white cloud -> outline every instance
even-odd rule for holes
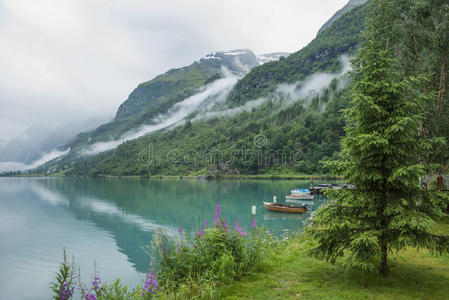
[[[195,120],[208,119],[233,115],[246,111],[247,112],[265,103],[269,99],[273,101],[282,101],[282,107],[285,107],[299,100],[304,100],[306,105],[312,97],[320,94],[324,88],[327,88],[334,79],[340,79],[338,84],[343,85],[341,82],[344,77],[351,68],[350,59],[344,55],[339,58],[342,64],[342,70],[338,73],[316,73],[307,78],[306,80],[297,82],[293,84],[279,84],[276,88],[274,93],[268,96],[268,98],[262,97],[254,100],[248,101],[243,105],[233,108],[221,110],[207,109],[199,113],[195,118]]]
[[[39,159],[35,161],[31,164],[27,164],[16,162],[0,162],[0,172],[9,171],[24,171],[33,169],[44,164],[49,161],[62,156],[68,153],[70,149],[68,149],[64,151],[55,150],[45,154]]]
[[[186,65],[213,51],[243,48],[249,48],[258,53],[281,51],[296,51],[309,42],[323,23],[348,0],[328,0],[306,1],[291,0],[229,1],[195,0],[190,1],[168,0],[0,0],[0,114],[0,119],[26,127],[38,122],[55,127],[67,122],[77,121],[95,116],[112,115],[137,84],[173,67]],[[10,138],[6,128],[0,128],[0,140]]]
[[[228,72],[228,76],[213,82],[203,87],[203,89],[197,93],[176,104],[170,109],[168,113],[161,115],[154,120],[156,124],[142,126],[134,130],[124,133],[121,138],[112,141],[95,143],[82,151],[82,155],[93,155],[116,148],[116,147],[126,141],[135,139],[155,131],[179,124],[189,115],[201,109],[202,106],[206,106],[209,99],[213,103],[223,101],[228,93],[238,80],[238,76],[231,76]]]

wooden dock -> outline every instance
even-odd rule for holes
[[[338,190],[347,189],[351,189],[355,188],[354,186],[350,185],[343,185],[325,184],[321,184],[314,186],[316,185],[311,184],[310,189],[309,187],[310,192],[314,195],[320,195],[322,194],[324,190],[329,189]]]

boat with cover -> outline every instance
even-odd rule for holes
[[[296,189],[291,191],[291,194],[286,196],[286,200],[312,200],[314,199],[314,195],[312,195],[309,189]]]

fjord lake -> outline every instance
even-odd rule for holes
[[[263,201],[271,201],[275,195],[280,203],[284,202],[285,196],[291,189],[309,187],[309,181],[229,180],[195,180],[115,178],[47,178],[5,177],[0,179],[0,287],[2,299],[50,299],[50,284],[54,279],[59,264],[63,258],[63,248],[67,251],[69,258],[74,257],[76,266],[80,268],[82,281],[89,283],[94,272],[94,264],[103,282],[111,282],[117,278],[132,286],[141,283],[146,273],[158,267],[150,245],[154,245],[155,237],[162,232],[174,238],[179,238],[178,227],[193,234],[203,224],[205,217],[211,225],[216,204],[220,204],[223,216],[231,226],[236,220],[243,229],[251,230],[251,223],[255,216],[258,226],[264,225],[272,234],[280,236],[287,231],[300,231],[310,214],[296,215],[268,212],[263,208]],[[324,202],[319,196],[310,206],[315,210]],[[252,213],[252,206],[256,206],[256,215]]]

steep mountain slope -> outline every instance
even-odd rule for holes
[[[102,125],[92,132],[79,134],[74,142],[65,146],[72,149],[71,153],[77,152],[82,148],[99,142],[120,141],[132,131],[143,126],[157,124],[160,117],[180,102],[198,93],[204,87],[227,76],[241,77],[252,68],[261,64],[253,52],[247,49],[240,49],[231,51],[212,53],[186,67],[171,70],[139,85],[119,108],[115,118],[112,122]]]
[[[314,98],[313,105],[304,107],[302,102],[298,102],[284,109],[280,108],[280,104],[273,101],[269,101],[253,110],[241,112],[230,117],[221,117],[188,122],[169,131],[159,131],[136,140],[127,141],[115,149],[67,166],[67,175],[84,176],[114,175],[118,176],[135,175],[143,176],[161,174],[170,175],[266,174],[299,172],[310,173],[319,171],[319,160],[333,157],[339,149],[339,141],[343,134],[344,119],[340,110],[347,107],[348,89],[338,91],[330,89],[319,97]],[[324,108],[323,113],[317,112]]]
[[[167,72],[168,81],[162,75],[138,87],[121,107],[114,122],[100,127],[94,132],[80,135],[76,143],[71,144],[71,153],[56,163],[45,165],[43,170],[49,167],[64,171],[68,175],[119,175],[249,173],[292,172],[316,172],[320,170],[319,161],[332,156],[339,150],[339,140],[342,135],[344,122],[340,110],[348,105],[348,91],[346,81],[342,76],[346,67],[348,57],[354,54],[361,39],[364,22],[368,8],[368,3],[347,11],[303,49],[285,58],[254,67],[240,81],[231,66],[227,66],[234,74],[198,72],[198,64],[214,64],[219,61],[220,53],[213,54],[188,67],[188,70],[178,69]],[[133,140],[134,135],[123,135],[126,131],[145,123],[152,133]],[[146,93],[150,93],[150,97],[141,97]],[[238,56],[242,53],[224,54]],[[215,152],[220,159],[214,159]]]
[[[367,2],[367,0],[350,0],[344,7],[336,12],[331,19],[330,19],[319,29],[318,34],[330,27],[334,22],[344,14],[349,11],[358,6]]]
[[[152,80],[141,84],[132,92],[127,100],[120,106],[116,115],[116,120],[125,118],[138,112],[143,108],[150,109],[163,102],[167,96],[182,92],[190,91],[201,86],[209,81],[219,78],[221,75],[221,69],[224,67],[235,73],[243,73],[258,65],[259,61],[252,51],[245,49],[232,51],[212,53],[187,67],[177,69],[173,69],[163,74],[158,76]]]
[[[282,58],[276,62],[268,63],[252,69],[250,73],[237,83],[231,92],[228,102],[234,106],[241,105],[248,101],[262,96],[274,90],[279,83],[291,83],[303,80],[314,73],[321,72],[337,72],[341,67],[340,56],[345,55],[352,56],[355,52],[360,41],[360,33],[363,28],[367,9],[367,5],[362,5],[356,7],[336,20],[330,27],[320,33],[311,43],[301,50],[292,54],[286,58]]]

